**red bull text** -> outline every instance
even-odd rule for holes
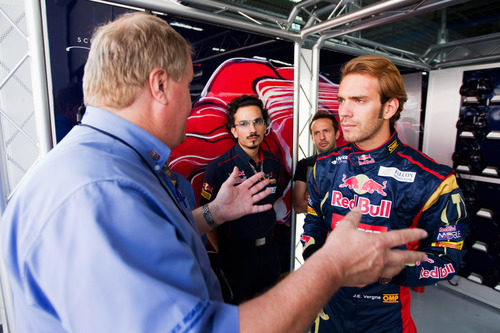
[[[434,267],[434,269],[430,270],[426,270],[422,267],[420,274],[419,279],[426,278],[442,279],[455,272],[454,268],[452,264],[447,264],[443,267]]]
[[[386,200],[381,201],[380,205],[376,205],[372,204],[368,198],[356,196],[355,194],[353,199],[345,198],[340,191],[333,191],[331,205],[342,208],[347,208],[351,210],[358,206],[361,210],[362,214],[366,215],[367,214],[374,217],[380,217],[389,218],[390,216],[392,201]]]

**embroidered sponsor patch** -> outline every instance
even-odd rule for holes
[[[378,173],[379,176],[390,177],[395,179],[401,182],[404,182],[413,183],[415,179],[416,173],[417,172],[412,172],[402,171],[394,167],[388,167],[380,166]]]
[[[397,293],[393,293],[395,294],[383,294],[382,297],[383,303],[399,303],[399,294]]]
[[[245,181],[247,178],[244,171],[239,171],[238,173],[238,177],[242,180],[240,181]]]
[[[336,157],[336,159],[331,162],[331,164],[336,165],[336,164],[345,163],[347,162],[347,158],[349,158],[345,155],[340,156]]]
[[[363,215],[367,214],[374,217],[380,217],[389,218],[390,216],[392,201],[386,200],[381,201],[380,205],[376,205],[371,203],[370,199],[363,197],[359,197],[355,194],[353,199],[345,198],[340,191],[333,191],[332,196],[331,205],[336,207],[347,208],[351,210],[356,207],[360,208]]]
[[[447,264],[443,267],[435,267],[431,270],[427,270],[423,268],[421,269],[419,279],[428,278],[438,279],[442,279],[455,272],[454,268],[452,264]]]
[[[303,246],[303,251],[305,251],[307,247],[308,247],[315,244],[315,239],[313,237],[305,235],[301,235],[301,239],[300,240]]]
[[[457,239],[462,238],[462,233],[461,226],[459,225],[450,225],[450,226],[439,228],[438,236],[437,237],[437,241],[448,241]]]
[[[211,187],[208,183],[204,183],[201,190],[201,196],[207,200],[210,200],[213,191],[213,187]]]
[[[375,160],[369,155],[371,154],[362,154],[358,159],[358,163],[359,165],[363,165],[375,163]]]
[[[397,140],[395,140],[387,146],[389,153],[391,153],[391,155],[398,146],[398,144]]]
[[[310,206],[308,204],[307,209],[307,214],[313,215],[314,216],[318,216],[318,215],[314,209]]]
[[[451,248],[459,250],[462,250],[463,246],[463,241],[457,242],[442,241],[440,242],[435,242],[431,243],[431,246],[436,247],[440,247]]]
[[[346,187],[353,190],[355,193],[360,194],[371,193],[369,194],[377,193],[383,196],[387,195],[384,190],[386,187],[387,181],[385,181],[381,184],[370,178],[364,174],[360,174],[346,178],[346,174],[343,174],[342,182],[339,186],[340,189]]]

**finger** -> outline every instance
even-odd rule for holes
[[[395,230],[382,234],[383,239],[389,247],[396,247],[410,242],[419,240],[427,237],[427,232],[422,229],[415,228],[413,229],[409,229]]]
[[[272,189],[270,188],[265,189],[265,190],[252,195],[252,203],[255,203],[260,201],[272,193]]]
[[[233,169],[233,170],[226,181],[227,183],[228,181],[230,185],[233,185],[239,182],[239,176],[238,178],[239,169],[235,166]]]
[[[359,207],[356,207],[348,213],[344,217],[339,225],[343,224],[351,227],[352,228],[356,229],[360,221],[362,216],[361,211]]]
[[[239,185],[242,186],[244,186],[248,188],[252,187],[256,183],[265,176],[263,172],[259,172],[248,178],[243,182]]]
[[[253,205],[251,211],[252,214],[257,213],[263,212],[271,209],[272,208],[272,204],[265,204],[263,205]]]
[[[263,189],[270,183],[269,179],[265,179],[261,181],[260,181],[252,186],[250,189],[250,193],[253,195],[256,193],[260,192]]]
[[[423,261],[427,259],[426,253],[418,251],[400,250],[389,250],[386,256],[386,265],[382,270],[380,276],[386,278],[391,278],[396,275],[407,265],[412,265],[419,261]]]

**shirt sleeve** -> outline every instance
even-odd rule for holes
[[[304,223],[304,231],[301,237],[301,242],[303,246],[303,256],[305,260],[321,247],[325,242],[328,231],[325,224],[321,206],[321,202],[325,194],[321,191],[316,177],[317,173],[318,164],[316,163],[311,174],[308,182],[309,196],[307,211]]]
[[[405,268],[400,275],[393,279],[396,283],[407,286],[421,286],[434,284],[440,280],[452,278],[458,271],[460,262],[464,253],[463,246],[469,222],[462,193],[458,186],[454,175],[450,175],[444,180],[428,199],[421,212],[417,222],[417,227],[424,229],[428,232],[428,238],[408,245],[409,248],[425,252],[429,260]]]
[[[306,183],[307,181],[307,163],[306,159],[301,159],[303,160],[298,161],[296,167],[295,173],[293,179],[295,181],[301,181]]]
[[[191,223],[180,216],[179,211],[165,194],[159,192],[154,195],[164,194],[160,201],[139,185],[131,182],[107,181],[88,185],[80,189],[56,209],[45,226],[40,238],[29,251],[29,265],[25,265],[26,285],[37,304],[44,304],[53,311],[67,331],[76,332],[230,332],[238,330],[238,316],[237,307],[225,304],[211,294],[216,282],[205,267],[210,262],[198,248],[199,237]],[[47,300],[44,295],[51,295]]]

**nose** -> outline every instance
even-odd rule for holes
[[[254,121],[250,121],[249,126],[249,128],[251,132],[255,132],[256,128],[256,125],[252,122]]]
[[[344,101],[343,103],[339,104],[338,113],[340,118],[351,117],[352,115],[352,111],[351,106],[350,106],[348,101]]]

